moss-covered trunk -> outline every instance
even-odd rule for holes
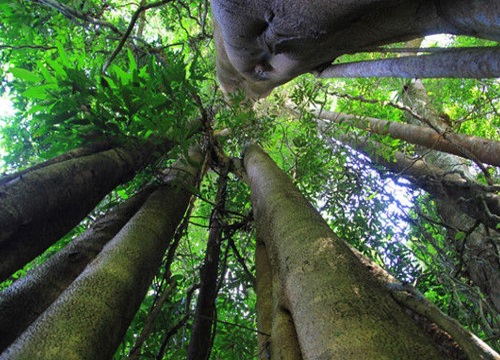
[[[117,206],[94,222],[91,228],[75,239],[68,245],[41,265],[31,271],[25,276],[0,293],[0,353],[21,334],[38,316],[44,312],[98,254],[106,243],[113,238],[138,210],[155,188],[151,187]]]
[[[188,164],[178,163],[174,166],[178,169],[171,172],[168,179],[175,184],[162,186],[151,195],[141,208],[113,239],[107,244],[96,258],[44,313],[1,355],[0,359],[108,359],[112,357],[144,296],[159,266],[176,228],[186,209],[191,195],[189,189],[193,187],[198,168],[190,161]],[[201,153],[195,163],[201,163]]]
[[[0,185],[0,258],[0,281],[4,280],[13,273],[42,252],[76,225],[101,201],[103,197],[118,185],[131,179],[137,171],[145,166],[153,159],[156,152],[165,153],[172,145],[157,146],[149,143],[131,143],[124,147],[116,148],[59,162],[28,172]]]
[[[335,235],[317,212],[301,194],[291,181],[257,145],[247,147],[243,157],[250,184],[258,237],[266,242],[270,261],[283,289],[285,310],[291,314],[304,359],[436,359],[442,357],[430,341],[403,311],[386,290],[381,287],[342,240]]]

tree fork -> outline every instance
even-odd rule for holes
[[[44,312],[98,254],[107,242],[113,238],[139,209],[155,188],[151,187],[115,207],[95,221],[91,228],[81,235],[52,257],[38,267],[34,269],[0,293],[0,353],[21,334],[38,316]]]
[[[175,170],[170,173],[167,184],[162,186],[151,195],[142,207],[114,238],[108,243],[97,257],[85,270],[39,318],[1,355],[0,359],[24,359],[28,358],[47,359],[59,358],[74,359],[108,359],[112,357],[143,298],[168,246],[178,224],[182,218],[188,205],[191,194],[189,190],[195,183],[202,157],[201,152],[193,153],[191,161],[187,164],[177,163]]]
[[[136,172],[145,166],[153,159],[155,154],[162,154],[171,149],[173,143],[167,142],[160,146],[148,141],[134,143],[128,146],[116,148],[56,163],[19,176],[0,186],[0,195],[2,200],[0,204],[0,255],[2,259],[0,266],[0,281],[4,280],[14,272],[41,253],[76,225],[101,201],[103,197],[117,186],[133,178]]]
[[[245,150],[244,161],[249,180],[258,233],[262,239],[266,239],[271,263],[275,265],[297,333],[303,359],[360,358],[371,358],[438,359],[443,357],[423,333],[403,311],[400,307],[369,273],[344,242],[335,235],[314,208],[307,201],[291,181],[257,145],[251,145]]]

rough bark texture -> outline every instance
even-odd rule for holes
[[[345,244],[335,235],[317,212],[300,193],[290,180],[258,146],[253,145],[246,148],[244,161],[250,184],[257,231],[261,239],[265,239],[271,262],[282,286],[287,306],[293,320],[304,359],[364,358],[415,359],[436,359],[442,357],[426,337],[370,274]]]
[[[450,50],[429,55],[409,56],[398,58],[364,61],[349,63],[342,63],[330,66],[318,73],[319,77],[326,78],[392,77],[409,78],[492,78],[500,76],[500,48],[496,47],[489,49],[484,49]]]
[[[85,270],[39,318],[0,356],[2,359],[108,359],[112,357],[145,294],[176,228],[186,209],[191,194],[188,189],[165,185],[154,192],[136,214],[113,239],[107,244],[96,258]],[[171,181],[179,180],[174,174],[184,174],[183,182],[193,187],[197,167],[178,164],[176,169],[170,176]],[[196,160],[200,161],[201,154]]]
[[[351,247],[351,249],[362,263],[384,287],[389,289],[393,298],[407,310],[421,327],[425,327],[427,331],[440,348],[446,355],[448,359],[491,360],[499,359],[500,355],[473,334],[467,330],[457,321],[445,314],[436,306],[410,285],[401,283],[389,274],[382,268],[357,250]],[[426,319],[419,318],[419,315],[425,318]]]
[[[79,236],[63,249],[41,265],[31,271],[25,276],[0,293],[0,353],[21,334],[38,316],[44,312],[98,254],[106,243],[113,238],[130,219],[140,207],[151,193],[154,188],[150,188],[116,207],[96,221],[89,230]]]
[[[228,168],[226,165],[219,175],[218,188],[216,197],[215,206],[211,214],[209,236],[204,262],[200,272],[201,284],[197,301],[194,322],[192,328],[190,341],[188,349],[187,359],[194,360],[205,360],[209,358],[210,354],[213,334],[212,329],[214,325],[214,318],[216,314],[215,300],[217,295],[217,283],[220,255],[220,249],[224,222],[222,218],[225,205],[226,191],[228,177]]]
[[[499,3],[495,0],[385,0],[341,0],[337,1],[325,0],[253,0],[247,1],[211,0],[213,16],[219,27],[215,32],[217,55],[225,66],[218,66],[219,79],[233,79],[229,82],[221,81],[221,86],[227,93],[242,89],[250,99],[266,96],[275,87],[288,81],[301,74],[315,70],[320,72],[340,55],[355,52],[363,48],[408,40],[436,33],[461,34],[500,40]]]
[[[148,142],[105,151],[56,163],[22,175],[0,186],[0,256],[3,260],[0,264],[0,281],[4,280],[15,271],[41,253],[80,222],[98,203],[105,195],[118,185],[131,179],[137,171],[149,163],[155,151],[167,151],[172,145],[158,147]]]
[[[439,131],[427,127],[367,117],[363,117],[352,115],[322,110],[315,113],[321,118],[329,120],[337,123],[347,124],[372,133],[383,135],[389,135],[394,138],[431,149],[445,152],[467,158],[471,153],[478,161],[486,163],[496,166],[500,166],[500,142],[474,136],[469,136],[451,132],[446,129]]]

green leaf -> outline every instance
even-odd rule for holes
[[[52,84],[45,84],[47,85],[35,86],[31,87],[22,93],[23,96],[30,99],[38,99],[42,100],[47,99],[49,95],[48,90],[52,90],[58,87]]]
[[[130,73],[134,73],[137,69],[137,65],[133,52],[128,47],[127,51],[129,62],[129,69]]]
[[[21,68],[12,68],[10,71],[15,78],[33,83],[37,83],[41,81],[41,77],[37,74],[31,71]]]

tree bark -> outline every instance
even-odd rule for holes
[[[283,293],[286,298],[287,310],[292,316],[301,350],[304,359],[363,358],[437,359],[442,357],[426,337],[363,266],[343,241],[335,235],[317,212],[300,193],[290,180],[258,146],[250,145],[244,153],[244,161],[249,180],[257,230],[261,239],[265,239],[271,263],[283,287]]]
[[[273,281],[272,272],[266,249],[265,244],[257,240],[255,256],[255,269],[256,274],[255,289],[257,300],[256,307],[258,338],[258,358],[261,360],[266,360],[271,358],[270,345],[271,339],[273,312]]]
[[[226,192],[228,177],[228,168],[227,164],[219,174],[218,189],[216,197],[215,205],[210,218],[210,227],[205,258],[200,273],[201,284],[197,301],[195,316],[188,348],[187,359],[194,360],[204,360],[209,359],[213,337],[212,329],[215,324],[214,318],[216,314],[216,309],[215,302],[217,295],[217,281],[219,266],[221,241],[224,223],[223,218],[223,213],[225,205]]]
[[[234,1],[226,0],[212,0],[213,17],[220,27],[220,41],[216,42],[217,55],[220,59],[218,68],[221,87],[227,91],[251,91],[250,97],[266,97],[274,87],[281,85],[302,74],[313,71],[319,73],[341,55],[362,51],[363,48],[395,43],[434,34],[446,33],[458,35],[467,35],[500,41],[500,24],[498,20],[500,6],[497,0],[441,0],[437,1],[423,0],[366,0],[362,1],[354,0],[333,1],[325,0],[271,0]]]
[[[0,253],[2,260],[0,264],[0,281],[4,280],[14,272],[41,253],[80,222],[99,202],[108,193],[118,185],[132,179],[135,173],[149,163],[157,152],[165,153],[173,145],[169,143],[159,146],[146,142],[138,143],[56,163],[19,176],[0,186]]]
[[[480,49],[460,49],[446,50],[442,52],[429,55],[409,56],[388,59],[363,61],[348,63],[341,63],[329,66],[316,74],[321,78],[348,78],[371,77],[430,78],[494,78],[500,76],[500,47],[491,47],[491,49],[482,48]]]
[[[318,117],[329,120],[333,122],[347,124],[369,132],[381,135],[388,135],[394,138],[431,149],[445,152],[466,158],[471,154],[479,161],[492,165],[500,167],[500,142],[486,139],[474,136],[469,136],[448,131],[439,132],[431,128],[422,126],[378,119],[369,117],[364,117],[322,110],[315,113]]]
[[[61,155],[55,157],[36,165],[30,167],[24,170],[19,171],[13,174],[3,175],[0,179],[0,185],[8,182],[18,177],[24,176],[28,172],[40,169],[47,166],[67,160],[93,154],[100,151],[109,150],[114,144],[110,141],[102,141],[83,146],[79,148],[73,149]]]
[[[62,358],[67,359],[108,359],[112,357],[143,298],[168,246],[177,226],[187,207],[191,195],[188,189],[194,186],[198,168],[192,162],[185,165],[177,163],[176,170],[171,172],[167,185],[162,186],[151,195],[139,211],[105,247],[96,258],[85,270],[35,322],[1,355],[0,359],[25,359],[29,358],[46,359]],[[194,159],[199,166],[202,157],[199,152]]]
[[[259,359],[291,359],[298,360],[302,359],[301,352],[294,323],[291,315],[285,303],[286,299],[284,295],[284,291],[277,276],[273,275],[272,266],[267,255],[266,247],[264,243],[261,239],[257,239],[256,256],[256,284],[257,306],[258,350]]]
[[[91,228],[74,240],[68,245],[44,263],[31,271],[25,276],[0,293],[0,353],[21,334],[38,316],[44,312],[98,254],[106,243],[114,237],[142,205],[154,189],[151,187],[114,208],[108,213],[95,221]]]

